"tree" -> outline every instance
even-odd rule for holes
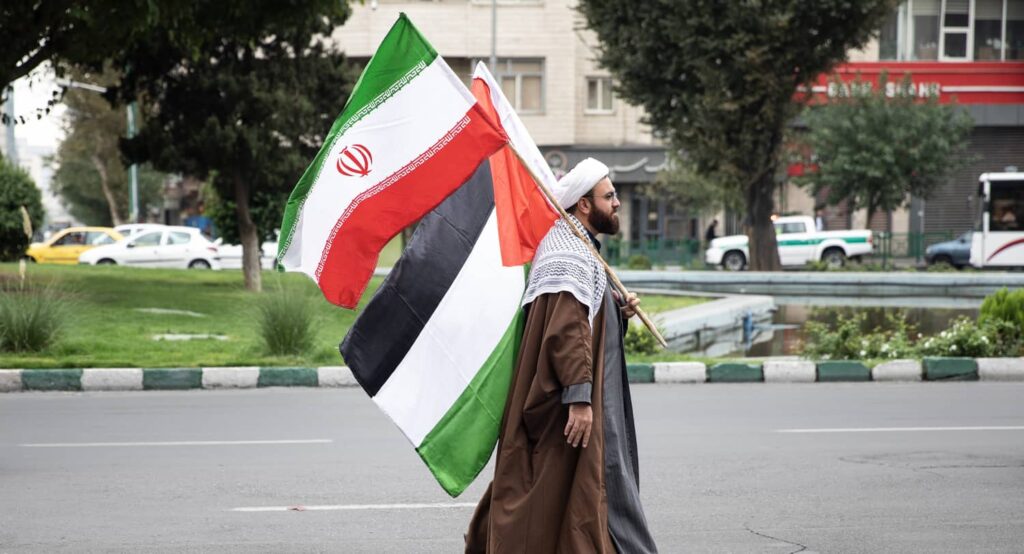
[[[621,0],[581,0],[580,10],[600,40],[599,62],[616,76],[619,96],[646,109],[648,123],[665,138],[673,149],[684,150],[698,172],[744,197],[752,270],[777,270],[781,268],[772,224],[773,198],[786,127],[799,111],[798,90],[844,59],[848,50],[863,45],[894,6],[893,0],[750,0],[739,2],[637,0],[624,9]]]
[[[54,191],[77,220],[96,225],[119,225],[127,220],[129,209],[129,179],[119,147],[119,140],[126,132],[126,115],[124,109],[115,109],[97,92],[74,88],[65,93],[63,102],[68,108],[66,116],[66,137],[59,147],[54,160],[57,166],[53,178]],[[143,165],[139,170],[139,206],[144,207],[159,201],[160,187],[165,175]],[[109,70],[101,74],[75,69],[68,74],[72,79],[102,86],[111,86],[118,81],[116,73]]]
[[[211,175],[218,197],[235,205],[235,227],[243,249],[243,267],[247,289],[259,291],[261,287],[259,255],[260,239],[271,236],[273,228],[259,228],[252,212],[264,209],[278,210],[272,219],[279,223],[286,200],[297,179],[318,151],[331,124],[346,101],[354,76],[351,65],[325,39],[350,13],[347,5],[336,0],[234,1],[198,4],[193,24],[216,25],[223,35],[196,43],[183,44],[177,40],[177,26],[155,26],[146,37],[127,47],[114,66],[129,68],[115,97],[124,102],[141,94],[150,100],[143,116],[146,123],[137,137],[122,142],[122,149],[131,160],[151,162],[157,169],[184,173],[204,179]]]
[[[47,61],[59,61],[71,63],[99,62],[120,49],[134,37],[144,33],[147,26],[161,17],[176,17],[180,10],[171,9],[171,0],[92,0],[86,3],[72,0],[34,1],[15,0],[0,3],[0,36],[4,36],[4,47],[0,49],[0,99],[4,96],[9,85]],[[61,77],[66,66],[57,64],[56,71]],[[60,99],[56,90],[50,102],[51,106]]]
[[[672,205],[692,213],[714,212],[723,208],[738,209],[742,207],[742,197],[736,194],[733,189],[725,188],[713,180],[699,173],[690,161],[683,155],[669,151],[667,167],[658,174],[653,182],[643,186],[645,196],[652,198],[664,198]]]
[[[30,241],[26,233],[22,208],[28,212],[32,230],[37,229],[42,225],[44,214],[40,192],[31,178],[24,170],[10,165],[4,158],[0,157],[0,262],[18,260],[24,256]]]
[[[918,97],[908,75],[900,84],[889,83],[887,75],[881,74],[877,88],[859,79],[848,85],[836,80],[830,88],[838,93],[826,103],[808,109],[805,118],[808,128],[804,141],[812,152],[817,169],[799,178],[796,182],[810,188],[815,195],[827,190],[829,204],[837,204],[846,199],[851,210],[867,209],[868,222],[877,211],[892,211],[908,203],[911,195],[925,198],[953,172],[967,161],[964,154],[973,125],[969,115],[952,104],[939,105],[937,96]]]

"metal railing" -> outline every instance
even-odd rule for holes
[[[938,231],[940,232],[909,233],[874,232],[874,244],[874,252],[870,259],[885,264],[894,259],[913,259],[918,262],[924,259],[925,251],[928,246],[941,242],[951,240],[957,236],[953,231]]]
[[[650,264],[658,266],[680,266],[691,267],[697,264],[702,264],[704,257],[704,249],[701,241],[694,239],[649,239],[628,241],[619,239],[610,239],[603,253],[610,265],[628,265],[631,259],[641,256],[646,257]]]
[[[693,268],[703,266],[705,245],[698,239],[655,239],[635,240],[609,239],[602,253],[610,265],[626,266],[638,256],[644,256],[653,266],[680,266]],[[874,252],[870,256],[866,256],[864,261],[886,265],[895,260],[913,260],[919,263],[924,259],[925,249],[933,244],[954,239],[958,235],[951,231],[941,231],[922,233],[905,233],[875,232],[873,236]]]

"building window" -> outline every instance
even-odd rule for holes
[[[914,60],[938,60],[940,10],[941,6],[940,0],[911,0],[912,25],[911,52]]]
[[[879,60],[995,61],[1024,59],[1024,0],[907,0],[898,7],[883,24],[879,34]]]
[[[523,114],[531,114],[544,113],[544,59],[514,58],[498,58],[497,66],[493,72],[505,95],[518,113]],[[489,59],[480,59],[472,61],[474,68],[478,60],[488,65]]]
[[[1001,59],[1003,10],[1003,0],[977,0],[976,5],[974,33],[974,59],[984,61]]]
[[[599,113],[608,114],[613,112],[613,104],[612,81],[611,77],[589,77],[586,79],[587,87],[587,94],[586,113]]]
[[[1024,60],[1024,0],[1007,0],[1004,12],[1006,14],[1005,21],[1005,38],[1004,59],[1009,60]]]

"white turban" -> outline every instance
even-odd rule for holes
[[[593,158],[588,157],[580,162],[569,172],[562,177],[558,182],[553,193],[562,208],[567,209],[576,204],[580,198],[590,192],[602,178],[609,177],[609,168],[601,162]]]

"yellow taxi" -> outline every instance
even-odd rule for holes
[[[43,243],[32,243],[26,253],[26,257],[32,261],[42,263],[77,264],[80,254],[87,250],[102,245],[111,244],[120,240],[124,237],[113,228],[105,227],[70,227],[54,234],[50,239]]]

